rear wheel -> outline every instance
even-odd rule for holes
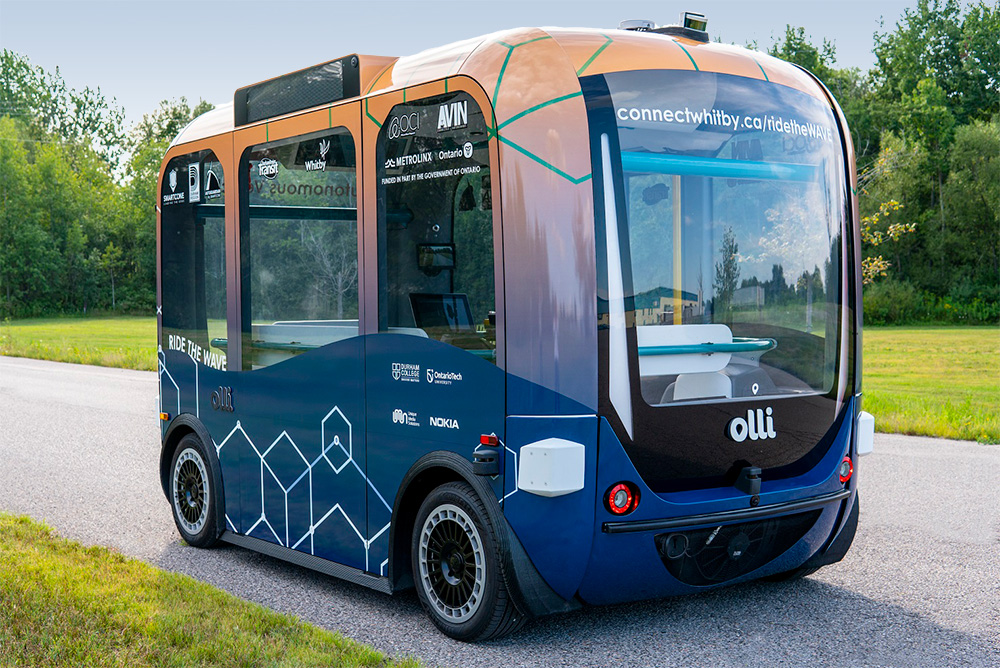
[[[473,641],[495,638],[508,634],[521,626],[524,620],[511,601],[500,570],[495,530],[481,501],[469,485],[462,483],[448,483],[437,488],[427,497],[419,509],[414,527],[411,548],[413,572],[419,599],[430,617],[443,633],[458,640]]]
[[[175,523],[181,535],[188,544],[197,547],[210,547],[216,543],[220,533],[216,520],[217,496],[220,490],[215,490],[211,468],[211,462],[199,438],[193,434],[188,434],[182,438],[175,451],[171,466],[171,502]]]

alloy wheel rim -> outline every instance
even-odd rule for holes
[[[419,561],[421,583],[429,601],[439,615],[452,623],[466,622],[479,608],[485,591],[486,571],[485,560],[480,534],[473,521],[465,511],[453,504],[444,504],[436,508],[425,521],[420,534]]]
[[[205,526],[208,516],[208,502],[210,490],[207,472],[203,459],[194,449],[187,448],[179,456],[175,465],[173,475],[173,499],[175,514],[179,522],[190,535],[198,534]]]

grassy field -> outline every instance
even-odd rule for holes
[[[41,668],[48,666],[223,666],[246,667],[369,666],[373,667],[418,666],[416,662],[395,663],[369,647],[242,600],[186,576],[166,572],[100,547],[85,547],[58,537],[48,528],[27,518],[0,513],[0,650],[0,666]]]
[[[933,436],[1000,444],[1000,329],[993,327],[922,327],[918,328],[872,327],[864,331],[864,409],[876,416],[876,426],[879,431]]]
[[[876,416],[877,429],[881,431],[1000,443],[1000,329],[993,327],[869,327],[864,332],[864,407]],[[70,362],[150,370],[156,370],[155,319],[148,317],[110,317],[106,318],[68,318],[24,320],[0,323],[0,354]]]
[[[156,370],[156,319],[148,316],[117,316],[111,317],[81,318],[77,317],[0,321],[0,354],[5,355],[74,363],[144,370]]]

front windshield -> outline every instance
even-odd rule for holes
[[[628,344],[638,357],[642,399],[652,407],[682,402],[825,393],[833,388],[840,324],[842,236],[845,196],[843,156],[837,127],[829,105],[794,89],[748,78],[702,72],[638,71],[605,75],[617,126],[617,138],[606,143],[621,169],[624,199],[616,215],[628,219],[618,238],[623,295],[628,324],[636,329]],[[609,261],[608,272],[620,263]]]

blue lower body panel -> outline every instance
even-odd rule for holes
[[[595,512],[593,488],[596,484],[598,423],[596,416],[575,417],[510,417],[507,421],[507,440],[505,444],[506,470],[512,473],[505,476],[504,514],[538,571],[554,591],[567,600],[572,599],[582,580],[587,567],[587,557],[591,550]],[[583,444],[585,448],[585,485],[582,490],[555,497],[543,497],[518,489],[516,472],[520,447],[551,437],[556,437]]]
[[[586,488],[567,497],[545,498],[519,491],[506,500],[505,514],[535,567],[554,591],[567,600],[576,597],[589,604],[608,604],[693,593],[797,569],[831,544],[856,500],[855,478],[846,486],[840,482],[838,470],[841,459],[850,452],[853,419],[843,419],[830,449],[809,472],[794,478],[763,480],[758,506],[751,506],[750,496],[732,487],[659,494],[646,487],[606,419],[600,418],[574,418],[582,423],[598,420],[596,471],[590,454],[593,442],[583,433],[553,432],[564,419],[521,423],[510,417],[507,430],[512,452],[529,441],[554,436],[585,442],[588,450]],[[603,505],[603,495],[615,482],[628,481],[638,486],[641,500],[637,509],[626,517],[615,517]],[[608,532],[604,524],[668,520],[671,527]],[[737,517],[687,521],[687,517],[736,512]],[[514,476],[508,476],[508,494],[515,488]],[[583,524],[590,533],[589,541],[579,534]],[[849,417],[854,415],[853,402],[844,407]],[[669,558],[668,540],[673,541],[674,559]],[[751,511],[757,515],[740,518],[741,511]],[[671,540],[671,534],[684,534]]]

